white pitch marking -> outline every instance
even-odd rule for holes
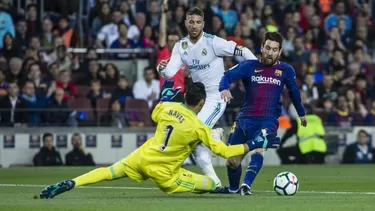
[[[298,193],[307,194],[324,194],[343,195],[375,195],[375,192],[344,192],[324,191],[298,191]],[[112,186],[114,187],[108,186],[82,186],[77,188],[90,189],[114,189],[133,190],[159,190],[158,188],[146,187],[118,187]],[[32,184],[0,184],[0,187],[38,187],[42,188],[47,186],[48,185]],[[274,191],[253,191],[256,192],[271,193]]]

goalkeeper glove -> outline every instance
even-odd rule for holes
[[[278,147],[280,144],[280,137],[277,137],[277,133],[275,132],[276,133],[267,134],[267,131],[264,129],[262,129],[262,133],[258,135],[255,139],[256,140],[251,140],[247,141],[247,144],[250,150],[258,149],[259,148],[267,149],[268,148],[278,148]]]
[[[176,87],[178,88],[174,89],[173,90],[174,82],[173,80],[167,80],[163,83],[162,90],[162,94],[160,101],[166,102],[164,101],[170,101],[180,92],[181,88],[182,87]]]

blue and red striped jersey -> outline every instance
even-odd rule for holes
[[[240,111],[239,117],[265,116],[270,117],[279,118],[282,106],[281,103],[281,96],[285,85],[289,88],[289,93],[293,103],[300,117],[305,116],[305,110],[301,101],[300,92],[298,86],[295,81],[296,76],[294,68],[290,65],[286,63],[277,61],[277,63],[271,66],[264,65],[260,60],[247,60],[242,62],[225,72],[220,82],[219,91],[229,89],[230,84],[234,81],[238,80],[242,80],[243,83],[246,90],[245,98]]]

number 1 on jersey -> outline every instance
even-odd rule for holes
[[[171,135],[174,129],[175,128],[171,125],[167,125],[164,130],[166,134],[166,136],[165,136],[163,145],[160,148],[160,150],[163,151],[165,150],[167,146]]]

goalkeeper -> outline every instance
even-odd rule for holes
[[[127,177],[139,182],[149,179],[153,180],[160,189],[167,194],[188,192],[199,193],[204,193],[214,190],[216,186],[213,180],[208,177],[191,172],[181,168],[182,163],[191,153],[195,146],[201,141],[217,155],[227,158],[244,154],[251,150],[259,148],[275,148],[280,144],[280,139],[274,134],[270,134],[265,137],[261,135],[254,140],[250,140],[245,144],[226,146],[223,142],[215,140],[211,136],[211,129],[200,121],[196,115],[201,109],[205,102],[206,95],[204,85],[200,82],[192,84],[187,90],[185,97],[186,104],[169,102],[173,97],[177,95],[180,89],[173,90],[174,82],[168,80],[163,84],[162,91],[162,96],[159,103],[152,113],[152,119],[158,124],[156,129],[155,136],[151,138],[139,148],[123,159],[109,167],[103,168],[98,168],[71,180],[65,180],[53,185],[47,186],[40,194],[40,198],[52,198],[62,193],[70,190],[76,187],[97,183],[102,181],[111,180]]]

